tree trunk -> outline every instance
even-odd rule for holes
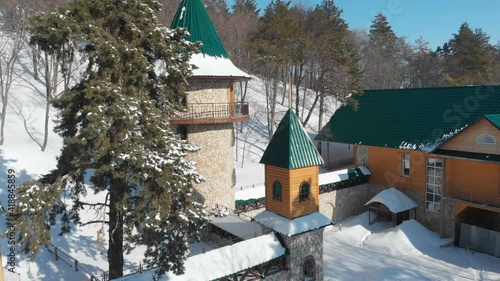
[[[39,80],[38,69],[38,50],[35,49],[38,47],[33,47],[32,49],[33,71],[33,75],[35,80]]]
[[[0,135],[0,145],[3,145],[4,143],[5,138],[4,135],[4,130],[6,117],[6,113],[8,102],[8,93],[2,93],[2,109],[1,116]]]
[[[109,203],[109,246],[108,250],[109,274],[109,280],[124,276],[123,275],[124,258],[123,255],[123,214],[121,209],[116,205],[122,199],[123,195],[122,191],[126,188],[121,180],[111,180],[110,184]]]
[[[300,82],[301,84],[300,76],[302,72],[302,63],[299,68],[299,72],[297,69],[297,67],[295,67],[294,72],[294,77],[296,85],[295,86],[295,96],[296,110],[298,116],[301,121],[303,117],[299,108],[300,104]]]
[[[45,55],[45,63],[46,99],[45,119],[44,126],[44,138],[42,146],[40,151],[45,151],[48,141],[49,128],[50,110],[50,104],[53,96],[55,96],[57,91],[58,73],[58,67],[59,65],[56,56],[54,55],[49,56],[46,52]]]
[[[282,96],[281,105],[284,105],[285,100],[285,96],[286,98],[288,92],[287,90],[288,76],[287,78],[288,71],[288,67],[282,67],[281,70],[281,79],[283,86],[283,91]],[[278,77],[277,79],[279,79]]]
[[[324,110],[324,105],[325,95],[323,90],[320,94],[319,111],[318,129],[318,132],[321,131],[322,127],[323,114]]]
[[[320,94],[316,93],[316,95],[315,99],[312,104],[308,112],[307,116],[303,122],[302,123],[303,126],[305,127],[310,119],[310,117],[311,117],[315,107],[318,101]],[[318,133],[320,130],[319,128]]]

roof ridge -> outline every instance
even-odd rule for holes
[[[261,163],[288,169],[293,169],[312,166],[322,165],[323,161],[314,144],[305,131],[301,123],[293,110],[294,109],[289,109],[281,120],[264,153],[259,163]]]

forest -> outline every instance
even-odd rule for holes
[[[342,16],[342,12],[332,0],[324,0],[317,6],[292,5],[290,0],[272,0],[263,11],[257,8],[256,0],[237,0],[229,7],[225,0],[202,0],[234,65],[264,80],[268,104],[269,124],[274,124],[274,107],[277,102],[283,103],[289,90],[288,85],[293,84],[293,106],[298,112],[303,123],[307,124],[313,109],[317,107],[321,119],[326,96],[332,96],[341,102],[355,102],[355,95],[371,89],[413,88],[500,84],[500,42],[491,45],[489,36],[480,28],[472,28],[465,21],[448,40],[434,50],[430,49],[427,41],[422,36],[414,42],[408,42],[404,35],[395,33],[386,17],[381,12],[372,19],[366,19],[372,23],[368,30],[351,30]],[[67,90],[71,82],[71,74],[77,66],[72,54],[59,58],[30,45],[27,25],[29,16],[66,4],[69,0],[1,0],[0,23],[2,31],[12,35],[2,37],[0,44],[0,78],[3,113],[6,109],[10,85],[17,74],[13,71],[15,59],[24,48],[32,55],[34,67],[32,74],[45,83],[47,104],[62,91]],[[168,27],[178,6],[179,0],[158,0],[163,7],[156,13],[160,23]],[[309,109],[299,110],[306,95],[315,102]],[[272,125],[268,127],[270,135],[274,129]],[[319,130],[325,121],[320,119]],[[39,68],[44,77],[38,77]],[[46,141],[41,144],[42,150],[46,145]],[[4,141],[2,132],[0,144]]]

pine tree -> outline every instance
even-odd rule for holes
[[[269,137],[273,136],[275,123],[275,114],[278,89],[278,85],[281,81],[285,85],[288,81],[289,67],[302,56],[301,47],[304,43],[302,28],[298,21],[294,18],[290,8],[291,1],[277,0],[273,0],[266,8],[263,16],[258,20],[257,29],[251,38],[251,48],[254,54],[254,58],[256,67],[256,72],[264,77],[266,85],[267,108],[268,116],[268,131]]]
[[[366,54],[364,56],[364,66],[365,74],[363,83],[365,89],[382,89],[399,88],[403,87],[406,79],[404,72],[403,66],[406,65],[405,58],[405,54],[410,50],[402,38],[397,37],[384,14],[378,13],[372,23],[369,33],[369,43]]]
[[[446,71],[446,80],[452,85],[484,85],[490,83],[495,66],[494,61],[494,48],[489,43],[489,36],[480,29],[472,30],[466,22],[460,26],[458,34],[453,34],[453,38],[449,42],[449,46],[451,55],[448,57],[451,61],[448,63],[448,67]]]
[[[324,0],[321,4],[316,7],[312,14],[309,34],[310,34],[314,52],[313,55],[314,59],[313,62],[316,73],[319,96],[319,129],[322,129],[322,120],[325,104],[325,99],[327,95],[333,96],[338,100],[345,103],[355,103],[354,96],[361,93],[360,86],[361,72],[358,66],[359,60],[354,45],[349,38],[348,24],[340,17],[343,11],[336,6],[332,0]]]
[[[145,261],[152,266],[159,266],[159,274],[169,271],[179,274],[184,271],[183,262],[188,254],[188,241],[191,234],[196,234],[204,220],[201,206],[191,200],[192,184],[203,179],[197,174],[193,163],[185,159],[186,154],[196,149],[173,133],[168,121],[180,109],[186,86],[186,78],[191,72],[190,55],[198,46],[180,39],[187,34],[182,30],[171,30],[159,25],[154,13],[161,7],[155,0],[76,0],[66,7],[47,13],[40,13],[31,20],[31,43],[38,46],[44,51],[59,56],[63,55],[64,46],[75,46],[86,64],[84,78],[52,102],[60,112],[60,121],[55,130],[65,139],[56,170],[37,182],[30,182],[20,187],[20,199],[21,215],[18,222],[22,249],[33,256],[38,252],[39,246],[50,242],[50,226],[54,224],[56,215],[62,218],[61,234],[70,231],[73,223],[94,223],[80,221],[79,211],[83,208],[103,208],[107,214],[109,275],[110,279],[123,276],[123,253],[138,245],[146,245]],[[106,199],[99,202],[85,202],[85,195],[90,192],[106,194]],[[83,185],[84,174],[90,168],[95,171],[90,178],[91,185]],[[59,195],[63,191],[71,197],[73,206],[69,208]]]

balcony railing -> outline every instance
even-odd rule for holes
[[[493,196],[488,194],[484,194],[466,191],[459,190],[457,189],[449,188],[448,187],[447,196],[460,200],[481,205],[486,205],[496,207],[500,207],[500,195]]]
[[[207,123],[220,123],[239,122],[249,120],[249,110],[248,103],[243,103],[197,103],[188,105],[186,111],[182,112],[176,117],[171,120],[171,124],[193,124],[200,123],[200,124]]]

